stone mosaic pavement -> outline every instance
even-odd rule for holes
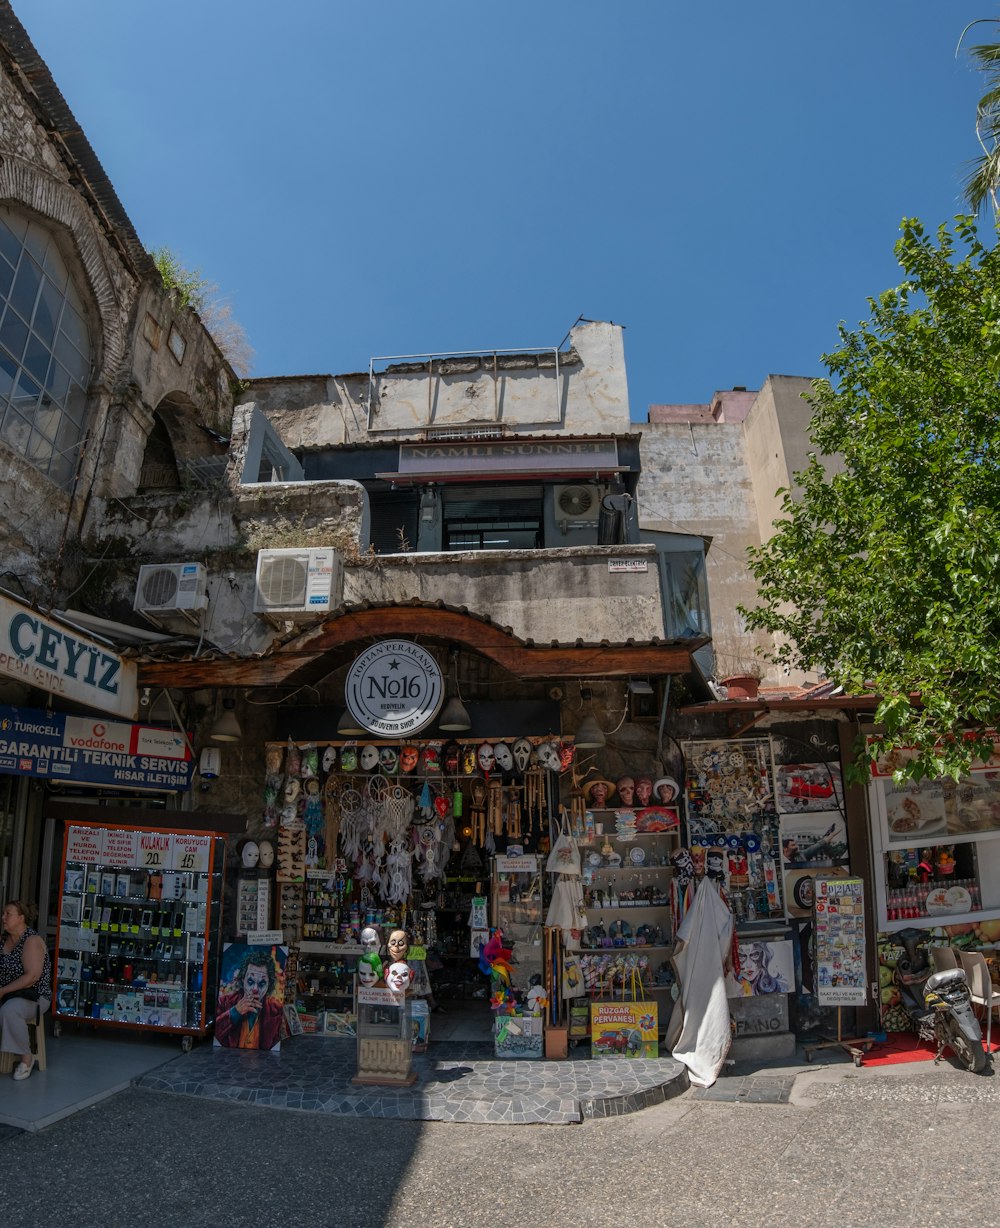
[[[566,1124],[635,1112],[678,1095],[689,1086],[685,1067],[669,1057],[656,1059],[590,1058],[583,1049],[573,1051],[569,1060],[496,1060],[491,1042],[432,1043],[427,1052],[413,1056],[417,1083],[405,1089],[356,1087],[350,1081],[356,1071],[356,1049],[351,1041],[306,1035],[285,1042],[277,1053],[239,1052],[203,1044],[139,1078],[135,1084],[143,1089],[289,1110],[357,1117],[501,1124]]]

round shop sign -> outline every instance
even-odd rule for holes
[[[345,683],[346,702],[350,712],[363,728],[380,737],[393,738],[415,734],[433,721],[441,708],[444,692],[441,671],[435,658],[418,644],[405,640],[387,640],[374,645],[354,660]]]

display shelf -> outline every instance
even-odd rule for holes
[[[57,1032],[66,1020],[147,1030],[183,1033],[187,1048],[191,1035],[204,1033],[212,1024],[221,926],[221,888],[224,841],[212,833],[81,823],[66,826],[56,943],[54,1019]]]

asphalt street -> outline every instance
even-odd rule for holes
[[[10,1228],[73,1224],[74,1228],[289,1223],[357,1228],[405,1224],[408,1228],[554,1224],[572,1226],[734,1224],[747,1228],[783,1226],[855,1228],[941,1222],[955,1228],[1000,1225],[994,1152],[1000,1106],[1000,1079],[927,1064],[865,1069],[839,1063],[798,1073],[788,1103],[728,1102],[696,1098],[690,1091],[666,1104],[626,1116],[567,1126],[480,1126],[336,1118],[130,1089],[37,1134],[7,1132],[0,1140],[0,1225]]]

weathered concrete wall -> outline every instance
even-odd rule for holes
[[[756,604],[756,587],[747,565],[747,548],[758,546],[773,534],[773,522],[780,516],[779,488],[793,486],[793,473],[805,467],[811,445],[808,434],[811,411],[802,394],[811,388],[808,378],[771,375],[757,394],[740,390],[715,394],[711,406],[659,405],[650,408],[651,423],[642,428],[643,473],[638,492],[640,520],[642,527],[701,533],[712,538],[707,567],[717,674],[733,672],[754,661],[753,645],[769,646],[768,636],[748,636],[736,606]],[[763,663],[765,682],[786,682],[786,676],[779,677]]]
[[[572,357],[556,376],[553,356],[540,353],[534,366],[518,368],[516,356],[498,356],[498,377],[494,378],[492,358],[451,360],[432,376],[410,369],[414,364],[396,364],[405,370],[380,376],[376,384],[372,431],[368,431],[368,373],[252,381],[245,395],[265,412],[288,448],[298,450],[413,436],[431,427],[470,427],[501,423],[512,433],[563,431],[578,434],[623,434],[631,431],[622,327],[604,323],[578,324],[569,334]]]
[[[794,487],[793,474],[806,467],[810,448],[809,429],[811,410],[802,395],[810,389],[811,381],[806,378],[770,375],[758,394],[745,421],[747,462],[750,472],[757,512],[757,534],[760,541],[766,541],[773,533],[773,522],[781,515],[781,500],[777,493],[778,489]]]
[[[617,644],[632,636],[640,641],[663,636],[663,618],[653,546],[625,547],[574,547],[556,550],[393,555],[380,555],[373,566],[347,568],[344,593],[348,602],[437,601],[483,614],[520,637],[541,643],[608,640]],[[646,557],[650,565],[645,574],[609,574],[607,560],[611,557]]]

